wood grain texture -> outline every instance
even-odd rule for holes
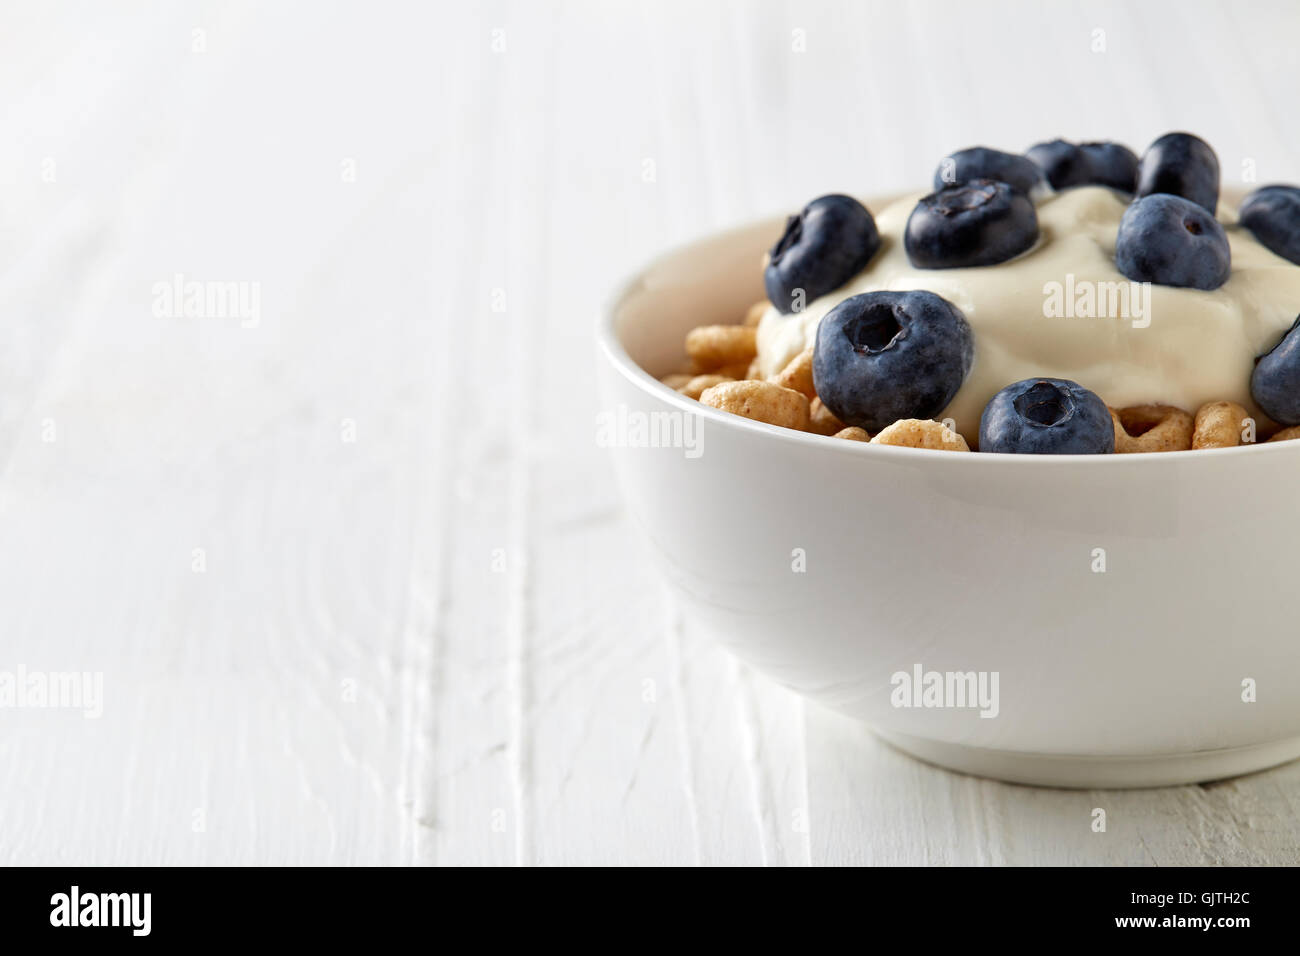
[[[0,91],[7,143],[0,153],[0,313],[5,317],[0,373],[0,668],[103,671],[103,717],[53,710],[0,710],[0,863],[804,864],[1300,863],[1300,764],[1212,786],[1126,793],[1043,791],[957,776],[899,755],[854,723],[804,704],[727,657],[673,607],[623,511],[594,428],[592,321],[617,278],[668,245],[835,190],[880,194],[926,181],[938,156],[976,142],[1015,150],[1056,135],[1144,143],[1168,128],[1191,128],[1217,146],[1227,180],[1300,180],[1300,133],[1290,121],[1300,16],[1294,4],[1124,3],[606,3],[586,2],[446,4],[158,3],[111,10],[57,2],[10,15],[0,36]],[[155,316],[152,288],[176,275],[259,284],[260,321]],[[1107,833],[1090,832],[1093,808],[1107,809]]]

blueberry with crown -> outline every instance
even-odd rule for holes
[[[1037,216],[1033,205],[1026,196],[1004,182],[978,178],[965,184],[948,187],[921,199],[909,217],[904,231],[904,247],[910,261],[916,268],[935,269],[993,265],[1008,260],[1032,247],[1039,236]]]
[[[927,419],[936,416],[951,402],[970,371],[974,356],[973,336],[964,314],[948,301],[928,291],[877,292],[848,297],[823,317],[817,333],[813,359],[813,382],[823,405],[847,425],[860,427],[874,433],[902,419]]]
[[[764,273],[765,288],[769,299],[780,312],[787,314],[799,311],[810,302],[844,285],[866,267],[882,243],[871,213],[855,199],[842,195],[827,195],[811,201],[797,216],[790,217],[782,235],[771,251]]]
[[[986,406],[981,417],[979,436],[980,451],[1025,454],[1102,454],[1114,452],[1114,426],[1108,409],[1099,396],[1073,381],[1053,378],[1036,378],[1014,383],[1000,390]]]

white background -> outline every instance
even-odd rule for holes
[[[666,246],[830,192],[878,193],[925,184],[942,154],[975,143],[1020,150],[1043,138],[1115,138],[1139,149],[1166,129],[1189,128],[1216,145],[1226,180],[1300,181],[1300,129],[1295,122],[1300,8],[1293,3],[588,3],[6,3],[0,34],[0,669],[102,671],[103,717],[64,710],[0,709],[0,863],[1300,863],[1300,765],[1214,785],[1118,794],[1033,790],[948,774],[889,751],[860,726],[804,704],[734,663],[674,612],[625,520],[594,430],[592,322],[619,276]],[[154,285],[175,276],[259,284],[260,321],[154,315]],[[1092,807],[1108,810],[1108,832],[1090,832]]]

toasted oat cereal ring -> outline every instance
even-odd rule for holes
[[[671,388],[678,390],[682,388],[690,382],[694,376],[686,373],[672,373],[660,379],[661,382]]]
[[[1293,426],[1281,430],[1269,438],[1267,442],[1273,442],[1300,439],[1300,426]]]
[[[716,371],[724,366],[738,365],[745,369],[757,353],[756,328],[737,325],[713,325],[696,327],[687,334],[685,342],[686,352],[700,372]]]
[[[813,380],[812,368],[813,364],[813,350],[810,346],[794,358],[775,376],[769,379],[774,383],[800,392],[811,400],[817,396]]]
[[[698,400],[704,391],[716,385],[734,381],[733,377],[717,374],[704,374],[689,378],[688,382],[677,389],[680,393],[690,398]]]
[[[906,419],[894,422],[878,433],[870,442],[878,444],[953,451],[969,451],[969,447],[961,434],[954,431],[944,424],[931,420]]]
[[[763,381],[735,381],[713,385],[700,396],[701,403],[753,420],[799,430],[808,430],[810,419],[810,404],[807,397],[796,391]]]
[[[1161,404],[1146,404],[1110,410],[1115,430],[1115,453],[1162,452],[1190,449],[1194,427],[1194,418],[1188,413],[1175,407]]]
[[[748,378],[749,369],[753,362],[745,362],[726,365],[712,371],[711,374],[719,374],[730,378],[739,380]]]
[[[1205,404],[1196,412],[1191,445],[1192,449],[1234,447],[1244,443],[1243,434],[1249,423],[1250,417],[1246,409],[1237,403],[1226,401],[1218,401]]]
[[[821,402],[820,398],[814,398],[810,405],[810,421],[809,430],[819,435],[832,436],[846,428],[845,423],[840,420]]]
[[[758,380],[763,378],[761,371],[761,359],[756,355],[749,365],[744,378],[751,380]]]
[[[690,377],[707,374],[717,374],[733,379],[742,379],[748,377],[748,373],[753,363],[734,363],[717,367],[705,368],[705,364],[692,360],[687,363],[685,371]]]
[[[852,441],[865,442],[869,442],[870,438],[869,433],[860,427],[851,426],[843,429],[835,433],[833,437]]]
[[[748,310],[742,325],[747,327],[756,328],[769,307],[768,300],[762,300],[753,304]]]

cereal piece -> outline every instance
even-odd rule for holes
[[[696,327],[687,334],[685,342],[686,352],[700,372],[713,372],[729,365],[740,365],[745,369],[757,353],[756,328],[736,325],[712,325]]]
[[[809,346],[787,364],[783,370],[771,379],[773,383],[802,393],[811,400],[817,396],[813,381],[812,369],[813,361],[813,349]]]
[[[679,390],[692,380],[693,376],[686,373],[673,373],[663,377],[660,381],[667,386],[676,390]]]
[[[683,371],[691,377],[707,374],[716,374],[733,379],[742,379],[747,378],[752,362],[746,363],[734,363],[716,367],[706,367],[711,363],[706,363],[690,360]]]
[[[735,381],[732,377],[716,374],[707,374],[691,377],[687,383],[677,389],[680,393],[690,398],[698,400],[704,391],[714,386],[727,382]]]
[[[819,435],[830,436],[846,428],[845,423],[840,420],[821,402],[820,398],[813,398],[810,407],[810,423],[809,430]]]
[[[1244,407],[1236,403],[1227,401],[1218,401],[1205,404],[1197,411],[1194,421],[1194,429],[1191,445],[1192,449],[1232,447],[1243,444],[1243,432],[1247,427],[1250,416]]]
[[[1291,440],[1300,439],[1300,426],[1292,426],[1281,430],[1269,438],[1268,442],[1284,441]]]
[[[745,379],[754,380],[758,380],[763,378],[761,371],[761,361],[757,354],[750,364],[744,377]]]
[[[754,420],[798,430],[808,430],[810,418],[809,403],[807,397],[796,391],[763,381],[736,381],[716,385],[706,390],[700,397],[701,403]]]
[[[768,300],[762,300],[749,307],[742,325],[746,327],[756,328],[769,307]]]
[[[952,451],[970,451],[963,436],[942,423],[930,420],[906,419],[897,421],[879,432],[870,442],[879,444]]]
[[[859,427],[851,426],[843,429],[835,433],[833,437],[852,441],[863,442],[869,442],[870,438],[869,433]]]
[[[717,374],[725,376],[732,379],[741,380],[748,378],[751,362],[743,362],[726,365],[711,372],[711,374]]]
[[[1148,404],[1110,410],[1115,430],[1115,453],[1159,452],[1191,449],[1194,420],[1190,414],[1173,406],[1157,404]]]

